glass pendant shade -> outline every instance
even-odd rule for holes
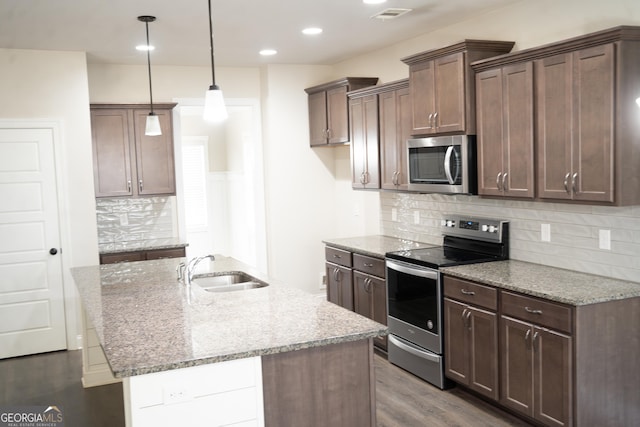
[[[155,113],[150,113],[147,117],[145,131],[145,135],[150,136],[157,136],[162,134],[161,129],[159,118]]]
[[[204,110],[203,115],[204,120],[212,122],[220,122],[225,120],[228,116],[222,92],[220,88],[214,85],[212,85],[206,93]]]

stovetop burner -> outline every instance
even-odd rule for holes
[[[387,253],[385,257],[435,269],[442,267],[485,262],[508,259],[508,222],[484,218],[475,218],[457,215],[447,215],[442,224],[444,239],[443,246],[428,246],[421,248]]]

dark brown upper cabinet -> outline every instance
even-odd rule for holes
[[[479,72],[476,76],[476,100],[478,155],[478,195],[502,196],[534,199],[534,126],[533,103],[533,62],[520,63]]]
[[[475,79],[469,64],[474,61],[507,53],[512,49],[515,42],[474,40],[467,40],[447,47],[419,53],[402,59],[409,67],[409,87],[412,110],[412,135],[453,134],[475,134]]]
[[[509,129],[522,137],[528,134],[531,106],[534,114],[534,143],[533,160],[521,159],[517,165],[529,167],[533,161],[536,198],[541,200],[574,202],[622,206],[640,204],[640,180],[637,172],[640,168],[640,147],[637,142],[640,134],[640,110],[636,101],[640,96],[640,27],[621,26],[542,46],[475,62],[473,68],[480,78],[487,78],[492,70],[503,70],[507,67],[529,67],[532,63],[534,95],[530,105],[521,97],[506,113],[503,107],[502,120],[509,120]],[[491,113],[495,90],[488,90],[492,84],[485,80],[479,94],[484,89],[487,95],[478,118],[478,125],[481,144],[479,159],[480,180],[485,182],[485,195],[501,195],[491,183],[499,169],[494,164],[499,153],[491,148],[500,146],[508,150],[513,144],[504,124],[500,136],[499,118]],[[507,190],[517,188],[525,189],[524,181],[515,186],[506,185]],[[504,191],[502,195],[515,196]],[[508,98],[503,92],[502,101]],[[515,170],[511,162],[511,173]]]
[[[148,105],[91,104],[91,121],[95,193],[96,197],[175,195],[175,172],[172,123],[172,110],[176,104],[154,104],[154,111],[159,117],[162,135],[152,136],[145,136],[146,118],[150,111]]]
[[[308,96],[310,141],[310,146],[323,146],[350,143],[349,114],[347,92],[377,84],[379,78],[361,77],[347,77],[342,79],[333,81],[305,89]]]

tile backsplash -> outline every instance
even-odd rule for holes
[[[98,241],[100,245],[115,243],[131,242],[150,239],[159,239],[175,237],[177,234],[175,216],[175,195],[166,197],[124,198],[102,198],[96,199],[96,209],[98,233]]]
[[[434,244],[442,244],[440,221],[447,212],[502,219],[510,221],[510,257],[514,259],[626,280],[640,282],[640,206],[624,207],[609,207],[569,204],[487,199],[471,196],[382,192],[380,196],[381,210],[381,232],[386,235]],[[611,237],[610,250],[600,248],[600,235],[608,232]],[[550,224],[550,241],[541,241],[541,224]],[[419,218],[419,224],[414,223]]]

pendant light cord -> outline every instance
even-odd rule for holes
[[[217,89],[215,82],[214,58],[213,36],[212,15],[211,0],[208,0],[209,18],[210,41],[211,68],[212,78],[212,84],[210,88],[212,90]]]
[[[146,30],[147,48],[148,71],[149,81],[150,103],[150,110],[151,110],[150,114],[153,115],[154,113],[153,106],[152,85],[151,75],[150,58],[150,49],[149,36],[148,21],[145,21]]]

